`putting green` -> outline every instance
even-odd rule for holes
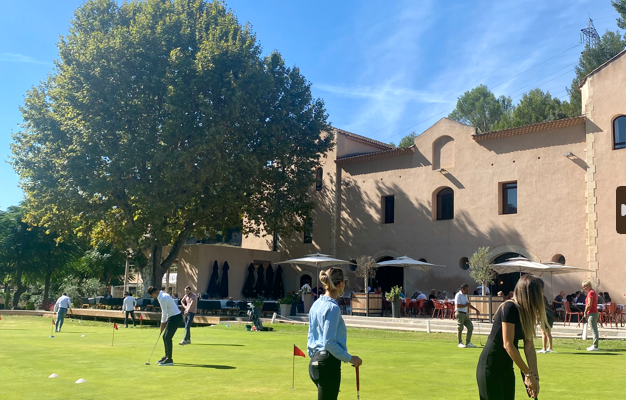
[[[200,327],[192,328],[192,345],[180,347],[177,343],[183,338],[183,328],[179,329],[174,339],[174,367],[159,367],[155,362],[163,356],[163,342],[158,343],[150,366],[145,365],[159,333],[155,328],[120,329],[115,332],[115,344],[111,346],[113,324],[65,319],[64,331],[49,339],[51,319],[38,317],[2,316],[0,323],[0,364],[1,370],[0,399],[111,399],[115,398],[228,399],[316,399],[316,391],[308,376],[308,359],[296,357],[295,390],[290,390],[292,375],[292,345],[296,345],[306,352],[306,326],[273,325],[275,332],[246,332],[243,325]],[[477,399],[475,368],[481,349],[457,349],[455,335],[349,329],[348,345],[351,352],[362,357],[364,364],[361,369],[361,399]],[[538,354],[542,388],[540,399],[603,398],[614,399],[623,397],[623,384],[619,372],[626,370],[626,343],[619,341],[600,341],[601,352],[591,353],[575,350],[581,342],[572,340],[555,340],[556,354]],[[341,399],[356,399],[354,369],[344,364]],[[528,398],[518,378],[517,385],[517,399]],[[85,379],[88,383],[74,384],[79,378]],[[55,372],[60,378],[48,379]]]

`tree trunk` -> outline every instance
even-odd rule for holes
[[[273,240],[272,247],[272,251],[278,251],[279,249],[279,236],[277,232],[275,230],[273,233],[273,237],[272,242]]]
[[[18,260],[17,266],[16,283],[16,290],[14,294],[13,303],[13,309],[16,309],[18,305],[21,294],[25,292],[25,288],[22,283],[22,273],[23,275],[22,261]]]
[[[364,290],[366,294],[365,299],[366,297],[366,316],[369,316],[369,299],[368,280],[368,273],[366,273],[365,280],[365,290]]]
[[[187,239],[189,230],[186,228],[181,232],[172,246],[169,253],[165,259],[161,262],[162,252],[162,245],[158,242],[154,244],[151,250],[151,256],[147,267],[148,277],[144,276],[144,290],[146,290],[148,285],[160,289],[163,287],[162,283],[162,279],[164,275],[174,262],[178,256],[182,247]]]
[[[52,272],[51,270],[48,270],[45,277],[45,282],[43,300],[42,304],[46,306],[49,300],[49,294],[50,284]]]

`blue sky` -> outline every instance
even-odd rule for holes
[[[574,76],[573,69],[582,48],[579,44],[580,29],[585,27],[590,14],[599,33],[618,29],[615,20],[617,14],[608,0],[447,1],[423,0],[382,2],[370,0],[312,1],[274,0],[231,0],[226,2],[237,14],[241,22],[250,22],[265,51],[280,50],[289,65],[296,65],[312,84],[314,95],[325,100],[332,124],[337,127],[386,142],[397,142],[410,131],[422,132],[439,119],[448,115],[460,94],[481,83],[488,85],[496,94],[511,95],[516,102],[527,91],[538,86],[563,99],[568,98],[564,90]],[[57,53],[56,43],[60,35],[66,35],[74,11],[83,1],[20,0],[3,2],[0,17],[0,155],[0,208],[18,204],[22,197],[17,175],[6,161],[10,154],[11,133],[19,129],[21,114],[19,110],[26,91],[51,72]]]

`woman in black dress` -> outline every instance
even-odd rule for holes
[[[530,396],[535,399],[539,392],[539,378],[536,354],[533,342],[536,325],[546,327],[546,316],[543,298],[543,290],[544,284],[541,279],[532,275],[523,275],[515,287],[513,299],[502,304],[497,311],[494,320],[492,330],[479,359],[476,375],[481,400],[511,400],[515,398],[515,375],[513,362],[519,367],[524,376],[524,383]],[[523,340],[525,354],[527,363],[524,362],[518,349],[518,340]]]

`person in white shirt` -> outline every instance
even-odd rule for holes
[[[134,315],[134,309],[137,304],[136,299],[128,292],[124,293],[125,297],[123,303],[122,309],[125,314],[125,328],[128,328],[128,317],[130,314],[132,321],[133,325],[133,329],[136,325]]]
[[[151,286],[147,290],[148,295],[156,299],[158,299],[162,313],[160,330],[163,334],[163,339],[165,350],[165,356],[156,363],[161,366],[174,366],[172,356],[172,339],[178,328],[183,323],[183,316],[177,305],[170,295]]]
[[[71,309],[71,299],[64,292],[61,297],[59,297],[55,304],[54,309],[54,313],[57,313],[55,332],[60,332],[66,315],[69,309]]]
[[[482,295],[482,285],[476,288],[478,295]],[[490,294],[490,290],[488,286],[485,286],[486,290],[485,291],[488,296]]]
[[[470,302],[467,295],[469,291],[469,285],[465,283],[461,286],[461,290],[455,295],[455,317],[457,321],[457,330],[458,348],[475,348],[476,346],[471,343],[471,338],[473,331],[473,325],[468,314],[470,308],[475,310],[478,316],[479,312]],[[462,338],[462,334],[464,327],[467,328],[466,344],[463,344]]]

